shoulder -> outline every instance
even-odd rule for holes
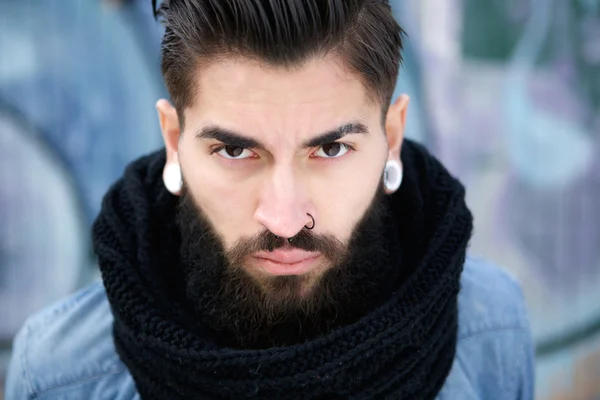
[[[510,274],[498,267],[482,259],[468,258],[465,263],[461,281],[461,288],[458,299],[459,327],[457,347],[455,361],[440,398],[457,398],[472,399],[487,398],[528,400],[533,398],[534,376],[533,348],[529,323],[524,300],[520,285]]]
[[[61,301],[45,309],[29,318],[21,329],[14,341],[13,352],[7,378],[7,398],[17,400],[29,398],[60,399],[79,398],[100,399],[131,399],[135,397],[135,388],[125,366],[120,360],[115,350],[112,337],[113,318],[103,286],[100,282],[96,282]]]
[[[458,298],[459,316],[459,339],[471,337],[482,334],[486,334],[493,331],[505,330],[528,331],[529,325],[522,290],[516,279],[504,270],[484,259],[469,257],[465,263],[461,279],[461,287]]]

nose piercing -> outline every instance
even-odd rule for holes
[[[312,230],[315,226],[315,220],[313,216],[311,214],[307,213],[307,215],[311,218],[312,222],[312,225],[310,227],[306,226],[304,227],[308,230]]]

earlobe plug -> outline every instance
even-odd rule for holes
[[[178,195],[181,191],[183,185],[181,171],[179,164],[175,163],[171,163],[166,165],[163,172],[163,180],[164,184],[168,191],[174,195]]]
[[[399,161],[395,160],[388,160],[386,163],[384,173],[384,183],[385,189],[389,192],[393,192],[397,190],[400,186],[402,182],[403,176],[403,171],[402,166]]]

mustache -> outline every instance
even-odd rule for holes
[[[285,238],[275,235],[268,230],[265,230],[254,238],[245,238],[239,239],[228,253],[228,258],[231,260],[240,261],[247,256],[257,252],[266,251],[271,252],[278,249],[285,248],[294,248],[312,252],[319,252],[331,262],[339,262],[347,257],[345,245],[332,235],[322,234],[315,234],[306,229],[302,229],[298,234],[291,238]]]

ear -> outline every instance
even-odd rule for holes
[[[179,163],[178,154],[178,146],[181,133],[179,119],[175,108],[166,99],[160,99],[156,104],[156,108],[158,113],[158,117],[166,150],[167,161],[166,159],[166,164]]]
[[[388,160],[393,160],[400,161],[400,155],[404,134],[406,119],[406,114],[410,98],[406,95],[400,95],[397,99],[388,109],[386,116],[385,127],[388,149]]]

